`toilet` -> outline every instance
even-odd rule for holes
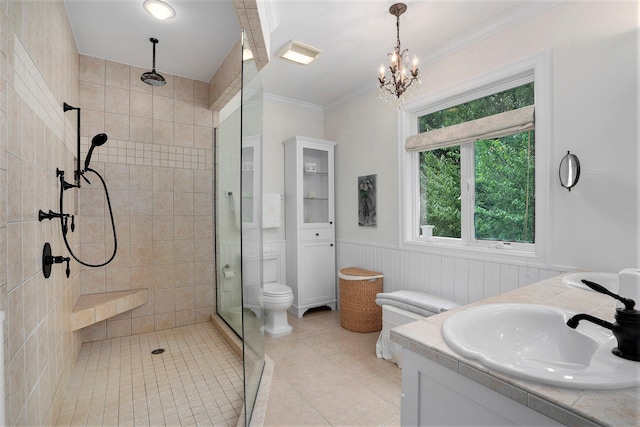
[[[291,288],[285,285],[278,283],[264,283],[263,289],[259,289],[257,298],[260,306],[264,311],[266,319],[264,327],[264,334],[273,337],[286,336],[292,332],[292,327],[288,324],[287,311],[292,304],[294,298]]]

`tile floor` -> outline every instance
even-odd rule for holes
[[[401,370],[394,364],[376,357],[375,346],[379,333],[359,333],[351,332],[340,327],[339,312],[331,311],[308,312],[302,319],[288,316],[294,332],[289,336],[277,338],[265,337],[265,351],[275,363],[264,426],[339,425],[400,426]]]
[[[242,362],[208,322],[184,327],[84,344],[75,367],[57,424],[61,426],[138,426],[226,426],[236,425],[242,408]],[[350,332],[340,327],[339,312],[318,311],[308,313],[301,319],[290,316],[289,320],[294,329],[291,335],[278,338],[265,337],[265,350],[275,363],[264,426],[339,425],[400,426],[400,393],[401,371],[395,364],[375,358],[375,344],[379,334]],[[152,355],[151,350],[165,348],[163,355]]]
[[[82,348],[66,393],[57,425],[62,426],[150,426],[188,426],[192,425],[217,426],[235,426],[243,405],[242,362],[208,322],[178,328],[84,344]],[[160,355],[152,355],[151,350],[164,347],[165,352]]]

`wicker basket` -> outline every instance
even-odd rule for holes
[[[343,328],[356,332],[375,332],[382,330],[382,308],[375,303],[377,293],[383,292],[383,275],[380,273],[361,269],[354,267],[342,268],[339,273],[339,292],[340,314],[340,323]]]

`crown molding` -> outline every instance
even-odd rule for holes
[[[298,108],[310,110],[315,111],[323,111],[323,107],[320,105],[297,100],[265,92],[263,96],[264,100],[283,105],[292,106]]]

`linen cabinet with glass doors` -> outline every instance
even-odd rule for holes
[[[308,309],[328,305],[332,310],[336,310],[336,286],[334,220],[334,150],[335,142],[296,136],[283,142],[285,149],[285,194],[287,273],[287,285],[293,290],[294,300],[289,312],[301,318]]]

